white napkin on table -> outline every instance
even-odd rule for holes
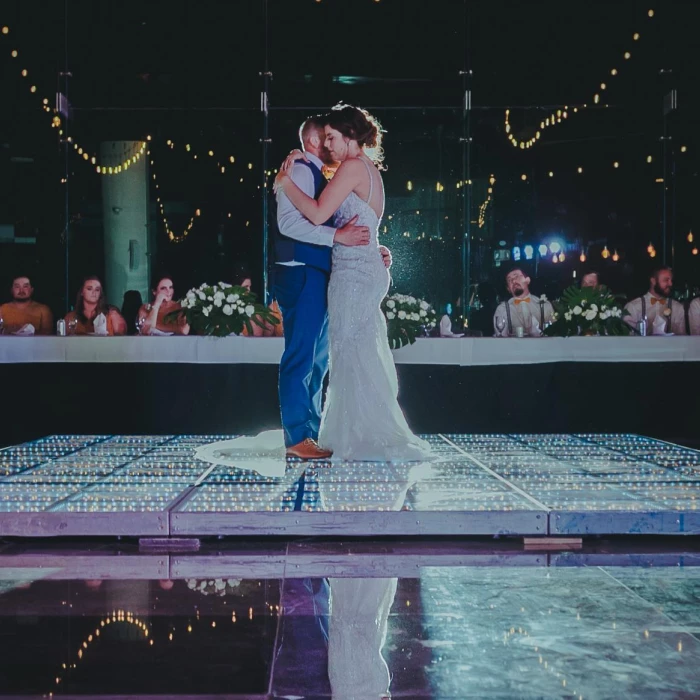
[[[149,335],[154,336],[171,336],[175,334],[172,332],[165,332],[160,330],[156,328],[151,328],[149,332]]]
[[[105,336],[108,334],[107,327],[107,320],[104,313],[100,313],[94,320],[93,324],[94,330],[94,335]]]
[[[673,335],[665,333],[666,323],[666,318],[662,315],[657,315],[653,322],[652,329],[652,335],[659,335],[663,336],[668,335]]]
[[[531,320],[531,329],[530,333],[531,337],[538,337],[542,336],[542,332],[538,320],[533,316]]]
[[[33,336],[35,333],[35,328],[32,324],[28,323],[23,326],[17,331],[12,334],[18,336]]]

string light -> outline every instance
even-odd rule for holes
[[[563,251],[558,255],[559,262],[564,262],[565,260],[565,255]]]
[[[687,152],[687,147],[685,146],[681,146],[680,151],[683,153]]]
[[[162,220],[169,239],[172,243],[183,243],[193,228],[196,218],[201,217],[201,209],[197,208],[187,225],[181,234],[178,235],[174,233],[170,226],[166,216],[163,203],[161,198],[157,197],[157,202]],[[148,154],[151,158],[150,163],[152,167],[155,167],[154,159],[149,150]],[[155,172],[153,172],[153,180],[157,182],[157,176]],[[160,185],[156,184],[156,188],[158,189]]]
[[[696,247],[695,246],[692,250],[692,254],[695,256],[699,255],[698,254],[698,248]]]
[[[612,256],[612,261],[614,262],[618,262],[620,258],[619,254],[618,254],[617,250],[615,250]]]
[[[587,258],[586,254],[582,251],[579,257],[579,259],[581,263],[585,263]]]
[[[487,189],[487,196],[484,202],[480,205],[478,219],[478,227],[482,229],[485,224],[485,216],[489,205],[492,200],[493,193],[493,189],[496,182],[495,176],[492,173],[489,178],[489,186]]]
[[[610,253],[606,245],[601,253],[601,256],[605,259],[607,259],[610,255]]]
[[[691,230],[687,235],[687,241],[690,243],[692,243],[694,239],[694,236]]]
[[[505,132],[509,141],[517,148],[524,149],[528,149],[534,146],[541,137],[541,133],[539,130],[535,136],[525,140],[518,140],[513,133],[513,129],[510,120],[510,109],[505,109]],[[567,118],[568,105],[563,112],[559,109],[556,114],[546,118],[539,126],[542,131],[550,127],[560,123]],[[632,37],[634,41],[639,41],[641,37],[640,32],[635,32]],[[595,93],[593,100],[595,104],[600,104],[600,96]],[[624,59],[628,61],[631,57],[631,52],[627,51],[624,54]],[[618,75],[618,70],[614,68],[610,71],[613,77]],[[601,90],[607,90],[607,84],[603,82],[600,86]],[[649,10],[648,15],[650,18],[654,17],[654,10]],[[578,108],[574,108],[574,113],[578,113]],[[584,103],[583,108],[588,107]]]
[[[98,164],[95,156],[92,157],[91,162],[95,164],[97,173],[103,175],[114,175],[124,172],[137,163],[146,152],[147,145],[147,141],[140,141],[133,145],[129,155],[121,155],[122,159],[120,163],[110,165]],[[83,154],[86,161],[90,156],[76,143],[74,143],[74,150],[78,151],[78,155]],[[69,136],[68,142],[73,142]]]
[[[583,169],[582,167],[578,167],[577,171],[580,175],[581,174],[583,173]]]

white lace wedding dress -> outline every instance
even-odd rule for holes
[[[353,192],[345,200],[336,214],[336,222],[339,227],[358,215],[357,225],[369,226],[371,236],[369,245],[353,247],[334,245],[332,253],[332,269],[328,291],[330,354],[329,383],[318,442],[323,447],[333,450],[333,460],[374,461],[413,461],[429,459],[430,445],[412,433],[398,403],[398,377],[388,341],[386,321],[379,305],[388,291],[390,279],[378,248],[379,218],[368,202],[372,200],[373,182],[370,166],[364,161],[367,168],[371,188],[366,202]],[[197,457],[213,463],[241,466],[241,461],[255,452],[254,462],[285,455],[282,430],[263,433],[256,437],[213,443],[197,450]]]

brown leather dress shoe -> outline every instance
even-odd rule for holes
[[[293,446],[287,448],[286,452],[286,456],[296,458],[303,460],[328,459],[332,456],[332,451],[321,448],[313,438],[306,438],[305,440]]]

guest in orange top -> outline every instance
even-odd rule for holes
[[[279,323],[275,325],[268,323],[264,323],[264,328],[254,322],[251,324],[253,329],[253,337],[283,337],[283,328],[281,311],[276,300],[273,300],[269,307],[274,316],[278,318]],[[237,285],[245,288],[248,292],[252,292],[252,280],[249,274],[242,272],[238,278]],[[248,337],[250,335],[245,327],[240,335]]]
[[[101,281],[95,275],[85,278],[78,293],[74,311],[69,312],[65,317],[68,333],[74,335],[102,334],[110,336],[125,335],[127,330],[126,322],[116,307],[109,305],[106,301]]]
[[[17,332],[28,324],[33,326],[35,335],[50,335],[53,331],[53,316],[49,307],[33,300],[34,291],[29,277],[24,276],[13,277],[11,289],[12,301],[0,306],[0,317],[3,321],[4,333],[11,334]]]
[[[170,277],[165,276],[156,279],[152,291],[154,299],[152,304],[142,305],[138,312],[137,323],[141,335],[148,335],[160,333],[180,335],[189,335],[190,328],[183,314],[175,320],[164,318],[169,314],[182,308],[179,302],[173,301],[174,291],[173,281]]]

